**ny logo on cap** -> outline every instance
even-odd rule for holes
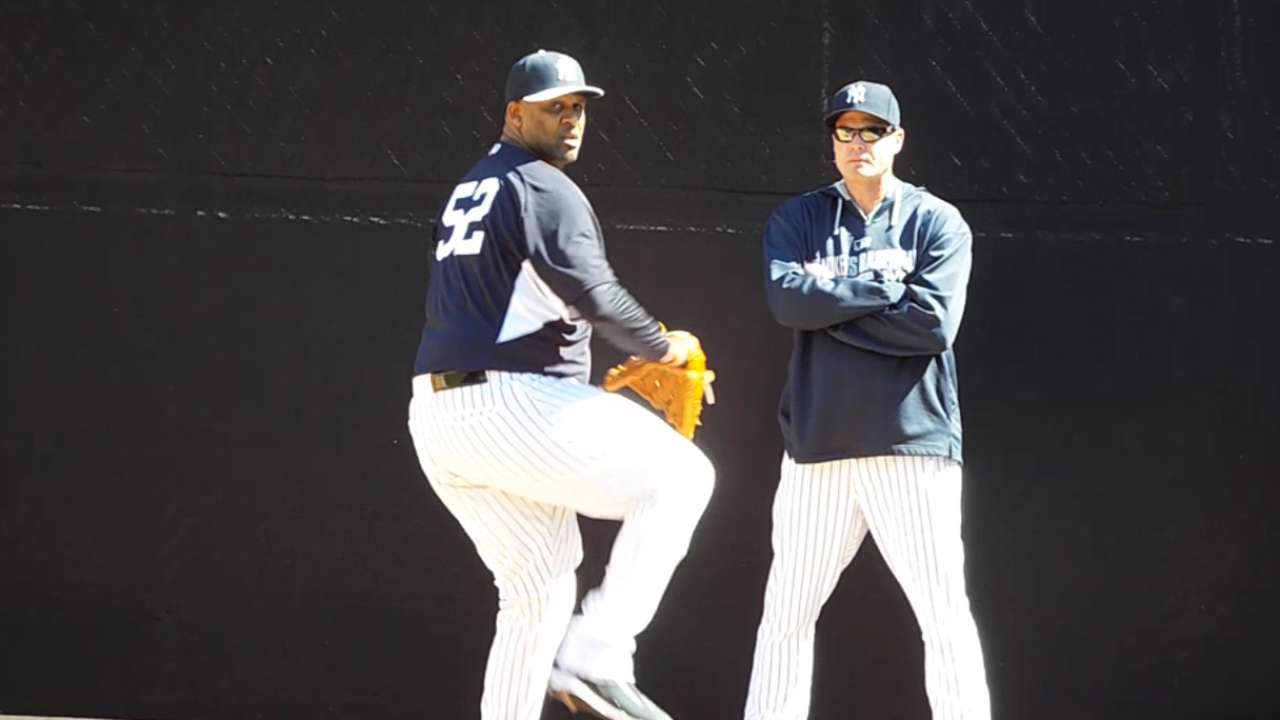
[[[860,104],[866,101],[867,88],[861,83],[856,83],[847,89],[847,102],[850,104]]]
[[[556,78],[557,82],[575,81],[580,75],[580,71],[576,62],[572,59],[568,57],[561,57],[556,60]]]

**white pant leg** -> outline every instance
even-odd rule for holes
[[[485,673],[481,709],[482,720],[537,720],[542,714],[547,682],[555,653],[571,615],[576,597],[576,568],[581,558],[581,544],[576,516],[570,509],[533,501],[495,489],[452,484],[446,473],[431,469],[432,488],[468,534],[486,566],[493,572],[499,597],[495,629]]]
[[[758,632],[745,711],[746,720],[803,720],[809,714],[813,666],[815,625],[822,608],[865,537],[867,529],[847,461],[799,464],[784,456],[773,511],[772,541],[774,556],[767,582],[762,617]]]
[[[416,380],[410,426],[416,425],[415,446],[435,466],[475,486],[493,488],[544,504],[567,508],[595,517],[623,520],[602,586],[589,593],[560,650],[561,663],[584,674],[621,680],[633,680],[634,637],[649,624],[677,563],[684,557],[693,531],[711,494],[715,471],[703,453],[650,412],[630,400],[581,383],[538,375],[490,372],[488,383],[432,393],[424,380]]]
[[[990,720],[990,702],[982,650],[966,592],[961,524],[961,466],[950,459],[935,457],[878,457],[858,460],[855,482],[870,529],[889,567],[901,585],[921,628],[925,658],[925,683],[935,720]]]
[[[696,526],[710,498],[714,482],[714,468],[702,452],[653,413],[627,398],[575,383],[566,402],[563,383],[543,382],[529,396],[551,408],[546,436],[550,446],[576,454],[577,468],[546,496],[591,517],[622,520],[601,585],[584,595],[580,614],[572,619],[557,656],[558,665],[584,675],[634,683],[635,637],[650,623],[675,569],[685,555]]]

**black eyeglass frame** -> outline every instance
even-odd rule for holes
[[[832,125],[831,134],[839,143],[852,143],[855,136],[862,140],[866,144],[873,144],[894,133],[897,129],[894,125],[869,126],[854,128]],[[841,131],[847,131],[847,139],[841,137]]]

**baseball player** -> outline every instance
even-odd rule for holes
[[[971,232],[955,207],[893,175],[893,164],[905,141],[898,101],[888,86],[859,80],[832,95],[824,114],[841,180],[785,202],[770,217],[764,235],[767,304],[778,322],[794,330],[792,354],[778,414],[785,448],[773,511],[773,561],[767,582],[745,713],[746,720],[803,720],[809,713],[815,626],[819,612],[869,531],[912,607],[924,638],[926,688],[935,720],[989,720],[990,713],[982,650],[966,596],[961,528],[961,427],[953,346],[961,320],[971,262]]]
[[[587,101],[604,93],[586,82],[580,64],[566,54],[539,50],[517,61],[508,74],[501,140],[459,182],[439,215],[408,424],[427,481],[469,536],[498,588],[498,613],[484,680],[481,715],[485,720],[535,720],[548,692],[575,711],[583,710],[611,720],[669,720],[669,716],[635,687],[633,659],[636,635],[648,625],[712,492],[714,467],[697,448],[651,412],[632,401],[588,384],[592,328],[620,349],[641,358],[683,365],[695,341],[686,333],[665,331],[623,287],[606,259],[600,227],[589,201],[562,169],[577,159],[585,136]],[[575,616],[575,570],[583,554],[576,513],[622,521],[602,584],[587,593]]]

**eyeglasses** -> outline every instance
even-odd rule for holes
[[[870,144],[877,142],[890,134],[896,129],[891,126],[870,126],[857,128],[841,126],[835,126],[832,130],[835,139],[842,143],[851,143],[856,136],[865,143]]]

